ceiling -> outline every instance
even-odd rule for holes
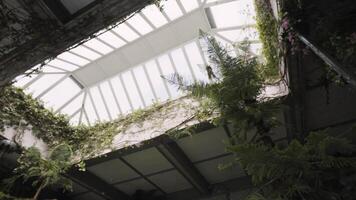
[[[73,47],[52,60],[47,61],[41,72],[30,77],[23,75],[16,78],[15,86],[24,88],[25,92],[43,101],[46,107],[69,116],[73,125],[82,124],[91,125],[98,121],[111,121],[120,115],[129,113],[136,109],[148,107],[154,103],[176,98],[185,95],[174,86],[169,84],[162,76],[169,77],[175,73],[181,74],[188,80],[208,80],[203,67],[209,62],[207,57],[206,50],[199,40],[199,28],[215,36],[224,45],[248,39],[252,42],[251,49],[258,55],[261,46],[258,40],[258,35],[255,27],[253,0],[168,0],[163,3],[164,10],[160,11],[155,5],[148,6],[138,13],[114,26],[98,32],[97,37]]]
[[[72,175],[74,182],[74,191],[68,195],[71,199],[78,200],[84,199],[89,200],[105,199],[108,196],[102,194],[103,191],[96,191],[100,185],[105,184],[106,189],[110,188],[128,196],[132,196],[139,190],[149,191],[155,190],[157,195],[163,195],[170,199],[203,199],[201,198],[225,200],[227,194],[238,196],[246,195],[252,187],[249,178],[241,168],[237,165],[221,170],[220,165],[228,164],[232,162],[234,157],[231,153],[227,153],[225,149],[226,144],[229,140],[229,134],[228,127],[220,127],[201,130],[196,134],[178,139],[169,138],[167,135],[163,135],[149,141],[144,145],[137,147],[132,147],[108,153],[107,155],[87,161],[87,172],[83,172],[84,174],[97,177],[99,179],[94,182],[83,176]],[[275,136],[276,141],[285,139],[285,131],[279,131],[280,134]]]

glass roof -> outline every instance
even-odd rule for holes
[[[233,43],[247,39],[251,41],[253,50],[256,54],[260,53],[261,45],[258,40],[258,36],[255,26],[253,0],[168,0],[163,3],[163,11],[159,10],[155,5],[150,5],[132,17],[121,22],[116,27],[99,31],[96,38],[91,39],[59,55],[53,60],[46,62],[39,74],[35,74],[30,77],[22,75],[16,78],[15,86],[24,88],[26,92],[43,101],[46,107],[67,115],[71,118],[71,122],[76,125],[80,123],[91,125],[98,121],[106,121],[115,119],[120,115],[129,113],[136,109],[145,108],[155,102],[159,102],[177,98],[185,94],[177,90],[176,86],[170,85],[162,76],[168,77],[177,72],[189,80],[208,80],[204,68],[208,61],[207,56],[201,46],[198,37],[200,27],[193,27],[194,33],[190,35],[184,31],[167,30],[179,23],[186,27],[200,16],[207,25],[204,30],[215,36],[223,44],[229,46]],[[140,41],[153,42],[152,38],[168,38],[171,46],[167,49],[161,49],[154,44],[150,44],[147,53],[139,54],[142,49]],[[106,63],[115,64],[114,60],[125,61],[126,65],[121,65],[110,68],[106,67]],[[138,52],[135,59],[125,50],[129,48],[133,53]],[[154,56],[148,58],[144,57],[149,54]],[[189,39],[183,35],[189,35]],[[162,45],[168,42],[163,41]]]

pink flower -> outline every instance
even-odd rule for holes
[[[289,27],[289,20],[286,18],[285,17],[282,21],[281,27],[285,30],[287,30]]]

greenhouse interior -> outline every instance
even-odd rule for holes
[[[356,0],[73,0],[0,0],[0,200],[356,200]]]

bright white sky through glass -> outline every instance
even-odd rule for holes
[[[169,31],[167,27],[177,22],[190,23],[189,16],[197,11],[207,21],[211,20],[206,15],[206,9],[210,10],[213,21],[209,22],[217,27],[210,27],[210,34],[214,35],[219,41],[233,49],[230,43],[242,41],[246,39],[252,41],[251,49],[257,54],[261,52],[261,45],[258,40],[258,35],[255,28],[253,0],[237,0],[233,1],[215,0],[202,1],[192,0],[169,0],[162,3],[164,8],[162,12],[154,5],[147,6],[142,11],[118,25],[111,30],[102,30],[98,32],[97,38],[91,39],[61,54],[56,58],[46,63],[40,75],[35,74],[30,77],[17,76],[15,85],[19,87],[25,87],[25,91],[42,100],[47,107],[71,117],[71,123],[76,124],[80,123],[93,125],[96,121],[108,121],[137,109],[146,107],[157,101],[161,102],[179,97],[186,94],[178,90],[177,86],[169,83],[166,79],[171,78],[174,73],[178,73],[191,83],[195,80],[209,82],[204,66],[208,61],[207,54],[198,39],[198,26],[194,33],[196,37],[177,44],[162,52],[155,52],[157,55],[147,59],[144,54],[137,56],[146,60],[124,68],[120,71],[113,74],[105,74],[109,77],[90,85],[81,84],[75,73],[108,57],[112,60],[123,59],[129,62],[133,59],[128,57],[128,53],[120,51],[129,46],[134,46],[141,39],[150,41],[150,37],[160,38],[169,37],[172,41],[184,34],[184,29]],[[171,35],[157,35],[161,30]],[[98,64],[97,68],[105,68],[108,66]],[[155,51],[154,44],[150,44],[149,48]],[[117,68],[122,67],[118,63]],[[95,77],[95,73],[89,75]],[[134,48],[129,51],[135,52]]]
[[[254,18],[255,14],[254,8],[253,5],[253,0],[238,0],[223,4],[217,5],[210,8],[214,18],[217,27],[221,28],[228,27],[245,25],[250,24],[254,24],[255,22]]]

